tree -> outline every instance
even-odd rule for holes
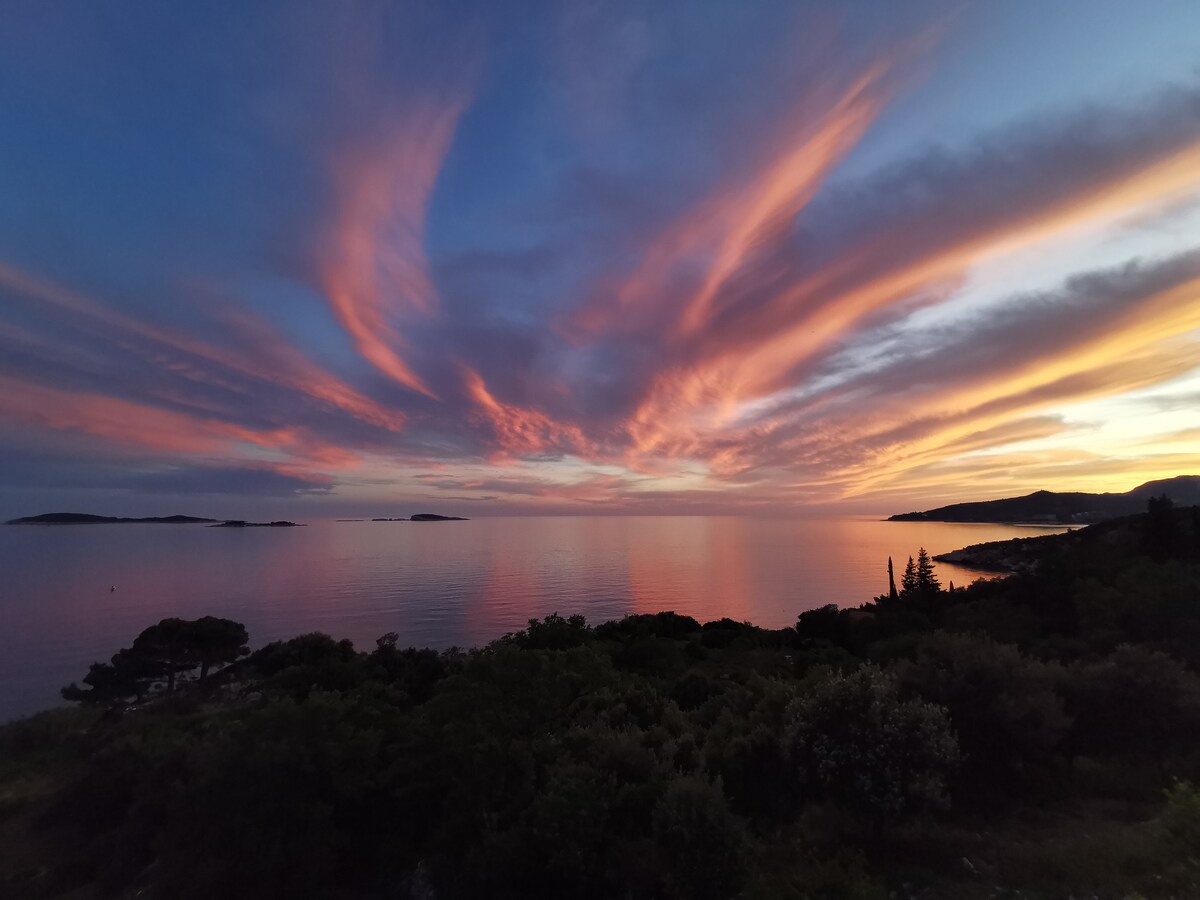
[[[315,632],[298,636],[286,641],[277,641],[258,649],[247,661],[250,667],[266,678],[270,688],[284,691],[299,701],[315,690],[344,691],[361,684],[368,676],[368,666],[349,640],[338,641],[325,634]],[[378,660],[390,655],[386,642],[377,645]]]
[[[60,693],[66,700],[88,704],[121,704],[133,699],[140,702],[156,680],[160,679],[162,672],[158,666],[127,649],[123,649],[112,657],[110,663],[92,662],[87,675],[82,680],[88,689],[82,688],[74,682],[63,688]]]
[[[157,665],[166,681],[167,694],[174,694],[177,675],[195,667],[198,662],[195,658],[190,639],[190,622],[177,618],[167,618],[144,630],[134,641],[131,653]]]
[[[193,622],[190,631],[190,641],[194,654],[200,665],[200,682],[205,680],[211,667],[229,664],[248,653],[248,634],[243,624],[231,620],[210,616],[206,616]]]
[[[134,642],[132,652],[159,664],[166,679],[168,695],[174,692],[177,674],[200,667],[202,680],[206,677],[211,666],[232,662],[248,652],[248,636],[244,626],[230,620],[207,616],[194,621],[172,618],[165,619],[143,631]]]
[[[894,576],[893,561],[891,556],[889,556],[888,563],[889,601],[894,602],[899,599]]]
[[[927,600],[935,596],[942,589],[934,571],[934,565],[927,551],[922,546],[915,561],[910,555],[903,575],[899,597],[908,600]]]
[[[83,681],[91,690],[84,690],[74,683],[61,690],[65,699],[90,703],[120,702],[132,697],[140,701],[155,683],[165,681],[168,695],[174,693],[178,674],[200,667],[200,680],[206,678],[211,667],[232,662],[247,653],[248,634],[242,624],[226,619],[207,616],[193,621],[170,617],[143,630],[134,641],[132,647],[123,649],[113,656],[109,664],[93,663]]]
[[[900,597],[905,598],[910,597],[917,589],[918,584],[915,564],[913,559],[910,555],[902,577],[901,586]]]
[[[934,571],[934,565],[925,548],[921,547],[918,554],[915,573],[917,590],[924,594],[932,594],[938,592],[941,588],[939,581]]]
[[[882,822],[948,804],[947,781],[960,762],[958,746],[945,708],[919,700],[901,700],[895,679],[870,664],[846,675],[833,675],[788,707],[788,746],[792,760],[808,783],[829,797]]]
[[[1144,534],[1145,551],[1153,558],[1161,560],[1172,557],[1175,553],[1179,540],[1179,531],[1178,524],[1174,511],[1174,503],[1166,493],[1149,498],[1147,506],[1147,522]]]

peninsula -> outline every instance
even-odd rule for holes
[[[886,521],[922,521],[972,523],[1084,524],[1093,523],[1142,512],[1150,498],[1165,495],[1178,505],[1185,506],[1200,503],[1200,476],[1190,475],[1148,482],[1124,493],[1099,493],[1038,491],[1021,497],[953,504],[921,512],[912,512],[890,516]]]

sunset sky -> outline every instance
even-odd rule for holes
[[[52,512],[305,516],[550,513],[895,512],[1048,489],[1125,490],[1147,480],[1200,472],[1200,2],[769,2],[183,3],[7,1],[0,19],[0,517]]]

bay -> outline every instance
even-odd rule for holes
[[[222,529],[193,525],[109,525],[9,526],[0,528],[0,722],[59,703],[59,687],[84,675],[91,661],[105,660],[147,626],[165,617],[225,616],[246,624],[253,646],[315,630],[351,639],[361,650],[387,631],[398,631],[402,645],[475,647],[523,626],[531,616],[582,613],[592,624],[630,614],[672,610],[705,621],[727,616],[767,627],[791,626],[800,612],[830,603],[853,607],[887,591],[886,559],[895,558],[897,580],[908,556],[923,546],[933,555],[975,543],[1064,530],[1010,525],[889,522],[863,518],[781,519],[733,517],[594,517],[485,518],[458,522],[314,522],[303,528]],[[944,563],[937,568],[943,582],[968,583],[981,574]]]

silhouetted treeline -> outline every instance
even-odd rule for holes
[[[900,588],[856,609],[820,608],[800,614],[796,627],[771,631],[727,619],[705,623],[669,611],[590,626],[581,616],[548,616],[477,651],[407,649],[390,633],[367,652],[319,633],[273,643],[247,656],[237,622],[168,620],[150,627],[72,698],[88,701],[78,710],[44,714],[0,729],[0,785],[38,783],[42,792],[0,808],[0,826],[23,841],[0,851],[0,874],[26,898],[81,896],[80,891],[155,898],[330,898],[490,897],[829,898],[1049,896],[1200,897],[1194,842],[1200,832],[1200,584],[1200,511],[1157,504],[1147,513],[1052,541],[1034,571],[948,591],[922,549],[907,567]]]

